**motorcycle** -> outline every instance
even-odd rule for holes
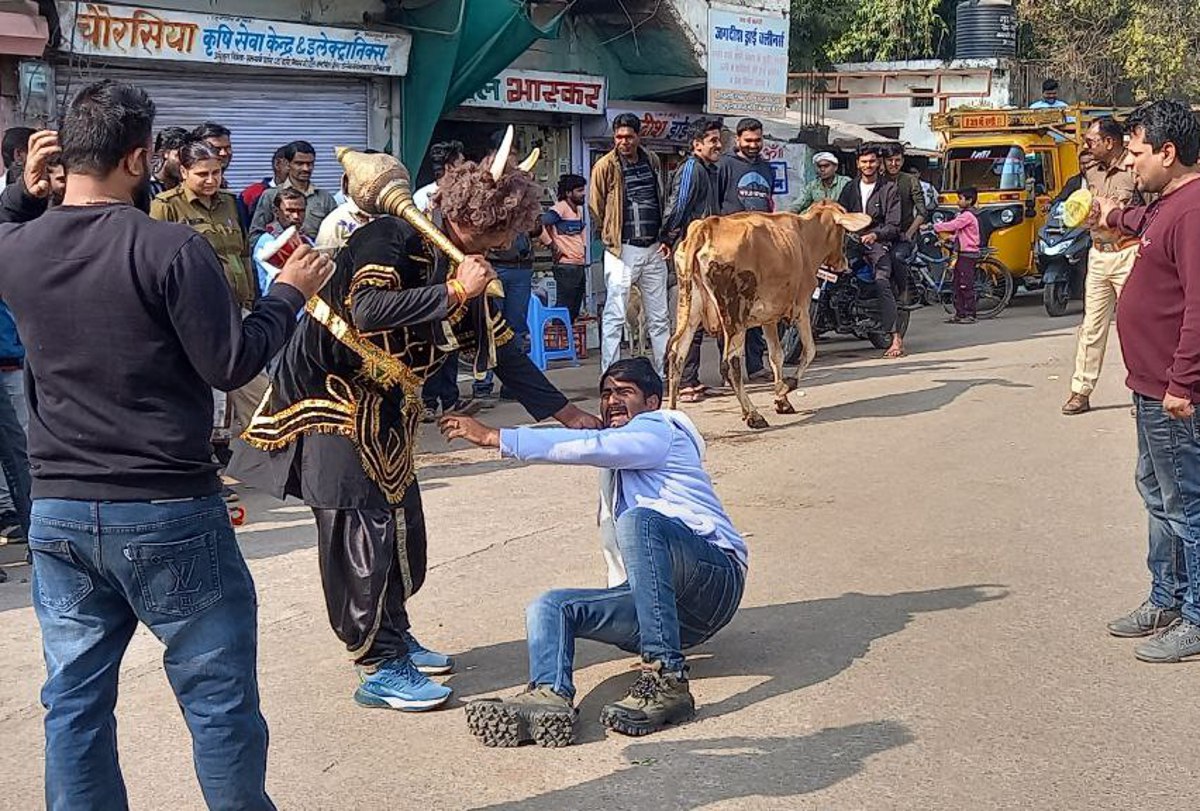
[[[887,349],[891,344],[891,335],[881,330],[880,310],[873,270],[863,258],[852,260],[850,270],[839,274],[827,269],[818,270],[818,284],[810,310],[814,337],[819,337],[828,332],[851,335],[861,340],[869,340],[876,349]],[[901,337],[905,337],[910,319],[910,312],[897,309],[896,330]]]
[[[863,257],[848,255],[849,269],[840,273],[822,267],[817,271],[818,283],[809,309],[814,339],[830,332],[854,336],[861,340],[869,340],[876,349],[887,349],[891,344],[891,336],[881,330],[879,302],[873,270]],[[799,362],[802,347],[797,329],[792,325],[783,334],[782,345],[786,364],[791,365]],[[897,309],[896,331],[904,337],[910,322],[910,312]]]
[[[1049,316],[1056,317],[1064,315],[1072,298],[1082,298],[1087,267],[1087,258],[1091,243],[1090,231],[1085,227],[1067,228],[1063,222],[1064,202],[1058,201],[1052,206],[1044,226],[1039,232],[1036,255],[1037,265],[1043,281],[1044,306]]]

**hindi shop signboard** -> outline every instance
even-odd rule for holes
[[[708,49],[707,55],[708,91],[707,112],[718,115],[746,115],[781,116],[785,114],[788,74],[788,18],[784,15],[713,6],[709,11]]]
[[[645,140],[670,142],[690,146],[688,135],[689,127],[693,120],[700,117],[701,113],[671,110],[619,108],[611,107],[608,111],[607,116],[610,132],[613,119],[618,115],[625,113],[632,113],[638,117],[641,124],[640,137]]]
[[[408,33],[389,33],[297,24],[224,15],[201,14],[101,3],[79,3],[60,0],[58,6],[63,27],[61,49],[88,56],[182,61],[330,72],[402,76],[406,74],[412,39]]]
[[[593,115],[603,114],[607,104],[607,81],[605,77],[580,74],[573,74],[526,70],[509,69],[503,71],[473,95],[462,102],[463,106]]]

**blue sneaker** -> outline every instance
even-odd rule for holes
[[[415,712],[433,709],[445,703],[452,693],[450,688],[434,683],[418,671],[408,657],[387,661],[375,672],[365,678],[354,694],[354,699],[361,707],[386,708]]]
[[[455,664],[452,657],[426,649],[410,632],[405,631],[403,635],[407,648],[408,655],[414,666],[422,673],[428,675],[444,675],[452,672]]]

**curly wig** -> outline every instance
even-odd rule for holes
[[[490,159],[478,163],[465,161],[445,166],[445,173],[439,181],[435,202],[447,219],[457,224],[469,226],[483,233],[504,232],[514,234],[532,229],[541,213],[541,188],[530,175],[518,169],[515,162],[511,160],[499,182],[494,181],[489,170]]]

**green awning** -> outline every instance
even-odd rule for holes
[[[556,38],[565,10],[554,14],[546,24],[540,26],[530,19],[523,0],[440,0],[423,8],[405,11],[399,22],[412,33],[413,41],[403,95],[401,160],[414,171],[420,166],[437,122],[443,113],[455,108],[503,70],[539,38]]]

